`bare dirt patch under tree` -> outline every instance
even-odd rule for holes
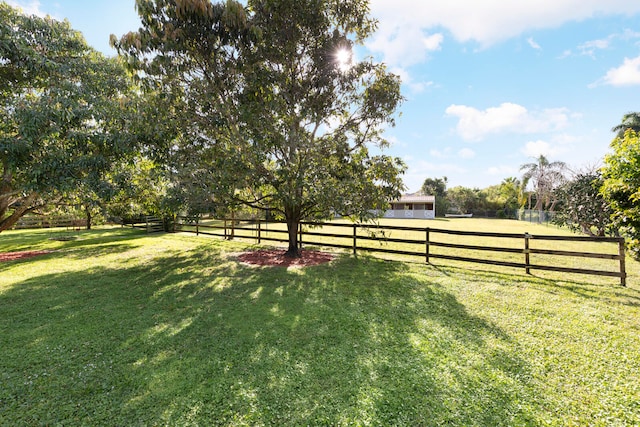
[[[47,254],[52,252],[51,251],[43,250],[38,251],[24,251],[8,252],[0,253],[0,262],[11,261]]]
[[[239,261],[253,265],[264,266],[277,266],[284,267],[297,266],[302,267],[321,264],[329,262],[335,258],[335,255],[330,253],[312,250],[302,250],[299,257],[288,257],[285,250],[269,249],[271,250],[264,250],[248,251],[243,253],[238,256]]]

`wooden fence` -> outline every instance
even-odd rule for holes
[[[129,226],[133,228],[144,229],[148,233],[160,232],[164,231],[164,222],[161,218],[153,216],[140,216],[135,218],[123,218],[120,222],[122,226]]]
[[[60,216],[50,216],[42,215],[38,216],[34,215],[30,215],[20,218],[13,228],[16,229],[32,229],[49,228],[64,227],[77,229],[86,227],[87,222],[86,219],[82,219],[74,217]]]
[[[619,278],[622,286],[626,286],[625,253],[624,239],[619,237],[559,236],[547,235],[533,235],[526,233],[502,233],[459,231],[420,227],[369,225],[338,223],[302,222],[298,231],[300,248],[303,243],[353,250],[354,255],[358,250],[373,252],[424,257],[426,264],[435,259],[440,259],[518,268],[528,274],[533,270],[539,270],[613,277]],[[228,239],[235,238],[253,239],[259,243],[263,241],[288,242],[286,227],[282,223],[259,221],[241,221],[223,220],[202,222],[198,219],[179,218],[178,231],[218,236]],[[609,271],[583,267],[585,259],[612,260],[612,267]],[[572,267],[552,265],[558,257],[569,257],[580,260],[578,266]],[[488,246],[482,242],[490,238],[505,241],[504,246]],[[608,253],[601,248],[607,242],[609,247],[617,247],[616,253]],[[598,250],[584,251],[582,246],[597,244]],[[457,242],[447,241],[447,236],[457,236]],[[490,254],[486,259],[478,257],[478,252]],[[559,241],[570,248],[558,249]],[[465,251],[474,251],[468,256],[464,256]],[[388,244],[397,244],[392,249]],[[394,233],[402,236],[392,237]],[[462,237],[464,243],[458,243]],[[576,250],[570,250],[572,244]]]

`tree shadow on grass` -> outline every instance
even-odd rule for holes
[[[65,247],[60,249],[48,250],[34,256],[22,257],[14,260],[0,261],[0,273],[7,274],[11,274],[11,269],[34,262],[45,261],[63,265],[71,260],[91,260],[97,257],[109,255],[122,254],[134,250],[140,246],[130,243],[122,243],[106,243],[75,247],[77,248]]]
[[[508,286],[517,286],[534,287],[544,292],[555,294],[567,292],[585,299],[597,300],[609,303],[633,306],[640,306],[640,291],[629,286],[624,287],[619,284],[619,278],[607,277],[571,274],[562,274],[560,279],[537,273],[528,274],[522,273],[520,269],[513,269],[511,273],[507,267],[504,271],[479,268],[467,268],[456,266],[429,264],[429,267],[441,274],[450,277],[471,277],[475,280],[484,280]],[[579,277],[585,278],[582,282]]]
[[[2,391],[0,397],[4,420],[9,423],[85,423],[97,425],[423,425],[536,425],[535,407],[544,404],[528,380],[529,366],[518,357],[517,344],[492,323],[469,314],[455,296],[425,278],[420,279],[402,270],[403,265],[370,258],[341,258],[330,264],[302,269],[252,268],[240,265],[209,245],[190,252],[157,258],[151,263],[128,267],[46,275],[19,283],[0,295]]]
[[[0,234],[1,238],[0,251],[20,251],[33,249],[34,246],[40,246],[45,242],[62,238],[69,238],[64,244],[69,245],[85,244],[102,240],[107,241],[122,239],[131,239],[149,236],[146,232],[141,230],[128,228],[110,227],[112,228],[98,228],[90,230],[82,230],[78,231],[61,228],[18,230],[5,231]]]

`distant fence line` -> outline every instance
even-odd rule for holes
[[[77,228],[86,227],[87,223],[86,219],[82,219],[69,216],[49,216],[43,215],[39,216],[32,215],[21,217],[13,227],[15,229],[28,229],[51,228],[63,227],[72,228]]]
[[[520,209],[512,210],[508,209],[492,210],[473,209],[468,212],[475,218],[492,218],[515,219],[522,221],[533,223],[546,223],[550,222],[554,219],[556,212],[552,211],[528,209]]]
[[[525,209],[521,209],[516,212],[516,218],[521,221],[525,221],[533,223],[545,223],[550,222],[554,219],[556,212],[550,211],[539,210]]]
[[[165,231],[166,228],[164,219],[155,216],[151,216],[139,215],[141,216],[130,218],[121,218],[119,222],[124,226],[130,226],[133,228],[143,229],[147,231],[147,233],[158,232]],[[172,230],[175,231],[175,228]]]
[[[426,263],[430,263],[432,259],[440,259],[518,268],[523,269],[527,275],[533,270],[551,271],[613,277],[619,278],[622,286],[626,286],[625,249],[624,238],[612,237],[533,235],[526,233],[500,233],[445,230],[428,227],[419,227],[313,222],[302,222],[298,231],[300,248],[303,243],[351,250],[355,254],[359,251],[406,255],[423,257]],[[289,242],[286,228],[279,228],[285,223],[260,220],[245,221],[231,220],[217,220],[202,224],[198,218],[179,217],[172,222],[172,231],[180,231],[190,233],[216,236],[228,239],[235,238],[250,239],[260,243],[264,241],[281,242]],[[617,272],[585,268],[577,268],[545,264],[533,261],[532,256],[545,256],[548,261],[552,257],[569,257],[591,259],[603,259],[615,261]],[[531,246],[531,241],[542,242],[580,242],[617,243],[617,253],[591,252],[537,248]],[[445,242],[441,237],[445,235],[484,239],[489,238],[505,239],[511,242],[511,247],[486,246]],[[490,253],[511,254],[509,259],[490,259],[433,252],[433,248],[444,248],[457,251],[469,250]],[[158,218],[147,217],[144,222],[129,225],[145,229],[149,232],[158,230],[161,225]],[[405,244],[411,247],[400,249],[379,246],[367,246],[366,242],[393,243]],[[399,231],[413,233],[411,238],[392,238],[386,235],[392,231]],[[345,232],[327,232],[325,229],[337,229]]]

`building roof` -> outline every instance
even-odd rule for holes
[[[431,203],[435,202],[435,196],[418,195],[412,194],[406,194],[401,196],[400,200],[395,200],[394,203]]]

